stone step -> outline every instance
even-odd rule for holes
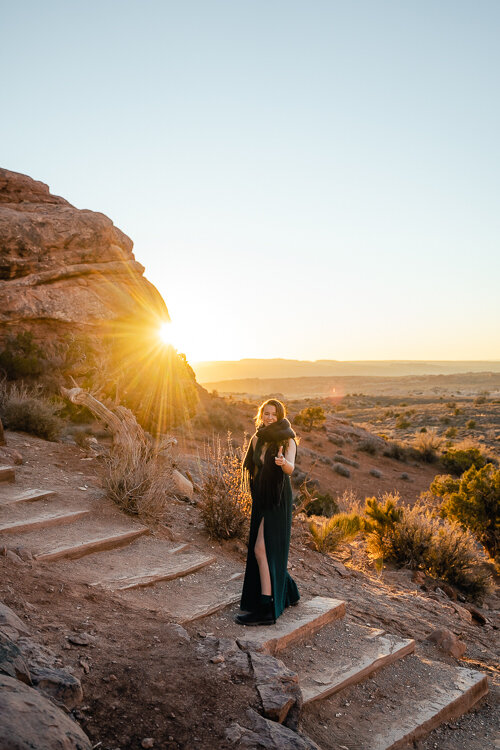
[[[14,467],[5,465],[0,465],[0,482],[15,482],[15,471]]]
[[[69,525],[59,528],[46,528],[43,532],[35,531],[17,535],[12,542],[14,546],[19,545],[28,548],[39,561],[51,562],[66,558],[75,559],[105,549],[110,549],[128,544],[139,536],[148,533],[148,528],[130,521],[120,513],[109,517],[91,513]]]
[[[0,490],[0,507],[3,506],[26,502],[31,502],[48,499],[56,495],[56,492],[52,490],[42,490],[38,489],[20,490],[16,488],[11,488],[7,486]]]
[[[71,563],[71,570],[60,572],[69,575],[73,578],[112,591],[119,591],[149,586],[161,581],[166,581],[191,574],[215,562],[216,556],[202,553],[191,548],[189,543],[173,543],[169,541],[148,536],[147,538],[141,538],[126,547],[97,553],[86,557],[79,561]]]
[[[0,539],[4,535],[16,534],[22,532],[28,532],[37,529],[41,529],[73,523],[89,513],[89,509],[77,510],[76,511],[67,509],[63,510],[44,509],[24,517],[5,519],[2,514],[0,517]]]
[[[290,668],[298,673],[304,703],[325,698],[372,675],[380,669],[413,652],[415,648],[415,641],[386,633],[382,630],[362,626],[350,621],[343,620],[321,630],[312,641],[304,646],[290,649],[282,658]]]
[[[208,570],[199,570],[186,576],[167,581],[161,581],[152,586],[118,591],[117,595],[136,607],[153,611],[160,611],[178,623],[183,624],[208,616],[239,600],[241,595],[243,572],[242,567],[222,559],[217,559]]]
[[[489,691],[486,675],[472,670],[411,655],[391,665],[364,682],[347,688],[323,700],[310,702],[304,706],[302,717],[302,730],[324,750],[337,750],[340,745],[348,750],[397,750],[423,737],[442,723],[449,721],[465,713]]]
[[[344,617],[345,613],[345,601],[326,597],[317,596],[309,600],[300,600],[296,606],[287,608],[275,624],[271,626],[253,627],[238,626],[242,629],[238,641],[253,649],[275,655],[292,645],[302,642],[306,639],[311,637],[329,623]]]
[[[144,565],[130,574],[117,579],[101,580],[92,584],[101,586],[107,589],[118,591],[148,586],[158,582],[172,580],[192,574],[203,568],[216,562],[216,557],[193,552],[189,553],[176,555],[156,567],[149,567]]]

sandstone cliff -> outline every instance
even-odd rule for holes
[[[47,185],[22,174],[0,168],[0,373],[11,379],[45,377],[58,384],[73,377],[84,387],[89,387],[131,408],[144,426],[160,431],[191,416],[195,411],[198,398],[194,374],[183,356],[160,342],[159,331],[161,323],[169,320],[168,310],[159,292],[144,276],[144,267],[134,259],[132,241],[102,213],[76,208],[63,198],[51,194]]]
[[[0,341],[8,333],[29,329],[37,340],[47,340],[66,332],[96,335],[113,329],[113,325],[133,321],[134,325],[157,328],[160,321],[169,319],[166,305],[155,287],[143,277],[144,269],[134,258],[132,241],[103,214],[94,211],[77,209],[63,198],[51,194],[47,185],[20,173],[0,169]]]

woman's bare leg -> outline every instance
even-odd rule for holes
[[[261,584],[261,594],[271,596],[272,594],[272,590],[270,574],[265,545],[264,532],[264,519],[261,520],[254,549],[256,559],[258,564]]]

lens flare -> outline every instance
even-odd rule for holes
[[[162,342],[166,344],[173,344],[173,331],[171,322],[163,322],[159,329],[159,336]]]

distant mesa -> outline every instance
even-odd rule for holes
[[[132,320],[135,328],[157,326],[157,321],[169,320],[168,310],[159,292],[144,276],[144,267],[135,260],[132,250],[133,241],[117,228],[105,214],[74,207],[64,198],[51,194],[47,185],[19,173],[0,168],[0,344],[8,332],[31,331],[37,341],[48,342],[65,334],[99,336],[117,326]]]
[[[216,387],[224,381],[240,381],[248,379],[261,379],[272,380],[294,378],[311,378],[348,376],[375,377],[396,377],[440,375],[475,372],[500,372],[500,361],[442,361],[394,360],[354,361],[320,360],[313,361],[273,358],[275,359],[244,359],[233,361],[198,362],[193,365],[198,381],[209,388]],[[265,387],[281,389],[279,385],[268,383]],[[235,390],[233,383],[231,388],[221,390]],[[243,386],[240,390],[248,390]]]

